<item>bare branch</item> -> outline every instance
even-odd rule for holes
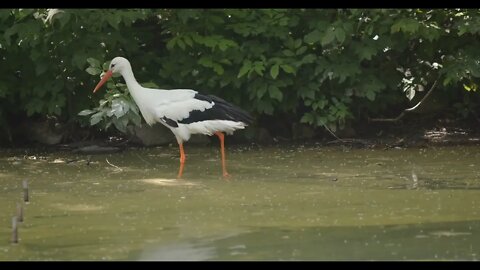
[[[108,158],[106,158],[106,162],[111,166],[115,168],[117,169],[115,170],[122,171],[123,171],[123,169],[113,164],[108,161]]]
[[[325,125],[323,125],[326,130],[331,134],[339,141],[343,142],[344,140],[340,138],[332,131]]]
[[[429,91],[427,93],[415,106],[411,108],[405,109],[405,112],[413,111],[419,107],[422,103],[423,102],[429,97],[435,88],[438,82],[438,78],[433,84]]]
[[[395,118],[369,118],[369,121],[374,122],[396,122],[403,118],[404,116],[407,112],[411,112],[417,109],[431,94],[435,88],[438,82],[438,78],[437,78],[425,96],[414,106],[406,109],[402,112]]]

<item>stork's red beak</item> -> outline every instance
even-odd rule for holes
[[[108,70],[104,75],[103,77],[97,85],[93,91],[94,94],[107,80],[108,82],[108,79],[112,77],[113,73],[111,70]]]

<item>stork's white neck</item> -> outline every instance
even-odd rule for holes
[[[120,73],[123,77],[127,86],[128,89],[135,102],[139,107],[143,112],[143,104],[145,99],[143,93],[145,91],[143,88],[137,81],[130,65],[127,66],[127,67],[123,69]]]
[[[132,95],[138,90],[142,88],[140,84],[137,81],[130,66],[128,66],[128,67],[122,70],[120,74],[122,75],[125,81],[128,88]]]
[[[130,93],[135,102],[140,110],[143,117],[147,123],[147,124],[152,125],[156,122],[154,113],[153,115],[151,109],[149,105],[152,101],[151,95],[149,94],[149,90],[141,86],[136,80],[130,65],[120,71],[120,73],[123,77]]]

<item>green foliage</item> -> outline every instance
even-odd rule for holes
[[[439,77],[441,82],[438,87],[445,91],[463,91],[471,93],[478,88],[480,74],[480,52],[478,45],[480,30],[480,11],[475,9],[340,9],[246,9],[110,10],[2,9],[0,15],[0,71],[3,77],[0,83],[0,116],[22,114],[30,116],[56,114],[65,120],[76,119],[80,110],[93,107],[101,99],[100,106],[88,114],[93,124],[105,127],[113,125],[122,131],[129,122],[138,123],[133,103],[122,85],[111,82],[105,97],[90,94],[100,74],[108,67],[99,65],[117,56],[125,56],[131,60],[137,79],[141,82],[153,80],[162,88],[189,88],[220,96],[258,115],[275,115],[292,114],[296,121],[318,126],[326,125],[333,130],[340,128],[349,120],[359,120],[369,114],[386,114],[393,107],[408,106]]]
[[[137,106],[126,92],[119,90],[126,87],[124,84],[118,83],[109,87],[110,91],[105,95],[105,99],[100,100],[98,107],[92,110],[87,109],[79,112],[78,116],[86,116],[90,115],[90,125],[93,126],[97,125],[106,130],[113,124],[120,132],[126,133],[127,126],[132,123],[138,126],[141,126],[141,117]]]
[[[127,133],[127,126],[133,124],[137,126],[141,126],[142,120],[138,107],[131,96],[125,84],[121,83],[115,83],[114,79],[111,79],[102,87],[107,89],[104,99],[99,100],[99,106],[91,110],[89,109],[85,109],[78,113],[79,116],[89,116],[89,122],[90,126],[97,126],[104,130],[108,129],[113,125],[118,130],[123,133]],[[88,58],[87,61],[90,65],[85,71],[92,75],[100,75],[100,79],[104,76],[104,72],[102,70],[109,66],[110,61],[106,62],[101,65],[99,60],[92,58]],[[159,87],[154,83],[151,82],[143,84],[144,87]]]
[[[408,103],[420,91],[431,85],[440,74],[446,89],[458,89],[458,85],[469,85],[478,80],[479,53],[463,42],[467,41],[476,44],[480,14],[477,10],[356,10],[209,10],[202,12],[195,10],[177,11],[164,25],[171,36],[167,43],[168,54],[162,57],[160,74],[165,85],[174,87],[180,85],[204,89],[238,103],[259,114],[297,113],[298,121],[316,126],[326,125],[332,129],[342,128],[347,121],[375,112],[385,111],[398,104]],[[175,45],[181,40],[190,41],[188,46]],[[229,44],[221,51],[218,46],[222,41]],[[460,17],[469,22],[464,24]],[[465,40],[460,42],[459,36]]]
[[[0,71],[2,75],[2,83],[0,83],[0,103],[2,115],[58,115],[65,121],[72,119],[82,109],[91,105],[91,86],[95,83],[94,78],[83,71],[89,63],[89,56],[98,59],[108,59],[117,54],[137,52],[141,45],[136,42],[148,30],[141,26],[142,22],[159,12],[154,11],[132,10],[83,10],[69,9],[65,10],[49,9],[19,9],[11,10],[1,9],[0,14]],[[124,27],[127,31],[117,32],[115,26]],[[89,74],[99,74],[98,70],[88,69]],[[100,97],[94,97],[93,101],[97,102]]]

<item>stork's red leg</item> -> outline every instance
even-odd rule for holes
[[[183,173],[184,166],[186,158],[184,151],[183,144],[184,143],[179,143],[180,155],[180,164],[179,171],[177,177],[177,178],[181,178]]]
[[[221,151],[222,165],[223,175],[224,177],[228,177],[229,175],[226,169],[226,161],[225,157],[224,142],[224,134],[221,132],[216,132],[215,135],[217,135],[219,137],[220,141]]]

